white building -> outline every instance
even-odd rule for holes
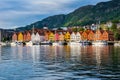
[[[72,34],[70,36],[70,41],[76,41],[76,35],[73,31]]]
[[[76,41],[78,42],[82,40],[81,37],[81,35],[78,31],[76,34]]]
[[[36,39],[35,38],[36,36],[33,32],[31,36],[31,41],[34,42],[35,42]]]
[[[35,36],[35,42],[40,42],[40,36],[38,32],[37,32]]]

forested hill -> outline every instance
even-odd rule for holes
[[[95,5],[89,5],[81,7],[70,13],[66,15],[63,14],[59,15],[51,16],[46,18],[42,20],[26,26],[24,27],[17,28],[20,30],[27,30],[32,28],[34,24],[35,26],[35,28],[44,28],[42,27],[47,26],[49,28],[59,27],[64,26],[68,27],[69,26],[80,26],[87,25],[98,22],[100,20],[101,22],[105,22],[115,20],[120,20],[120,0],[110,0],[112,1],[105,2],[101,2]]]

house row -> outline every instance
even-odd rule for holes
[[[101,41],[112,41],[114,40],[113,33],[110,31],[102,30],[98,30],[94,31],[89,29],[84,31],[79,32],[65,31],[60,30],[62,31],[53,30],[55,31],[44,31],[38,30],[35,32],[34,33],[30,31],[15,33],[14,33],[12,37],[12,41],[25,41],[23,42],[30,41],[36,42],[47,41],[81,41],[85,40],[94,41],[100,40]]]

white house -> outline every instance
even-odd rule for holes
[[[81,41],[81,35],[78,31],[76,34],[76,40],[77,42]]]
[[[73,31],[72,34],[70,36],[70,41],[76,41],[76,35]]]
[[[45,40],[45,36],[42,34],[40,34],[40,42],[43,42]]]
[[[31,41],[34,42],[35,42],[36,39],[35,38],[36,36],[33,32],[31,36]]]
[[[36,42],[40,42],[40,36],[38,32],[37,32],[35,36],[35,40]]]

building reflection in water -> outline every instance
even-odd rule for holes
[[[109,57],[111,48],[112,47],[108,46],[102,45],[104,46],[93,46],[93,48],[95,51],[96,65],[98,70],[100,70],[103,65],[107,65],[107,64],[111,63],[109,59],[110,59],[110,55]]]
[[[23,54],[26,52],[23,52],[23,46],[17,46],[18,52],[18,56],[21,61],[23,58]]]
[[[11,47],[12,51],[12,55],[11,53],[13,59],[19,59],[21,60],[26,59],[31,60],[32,58],[33,62],[47,61],[45,62],[57,61],[55,62],[59,61],[63,61],[65,62],[69,61],[73,60],[71,61],[78,63],[76,62],[82,63],[88,65],[93,65],[91,64],[97,65],[98,70],[101,66],[102,65],[111,64],[109,63],[113,61],[111,60],[112,52],[115,52],[113,51],[112,51],[114,47],[112,46],[81,46],[77,45],[67,46],[69,45],[65,46],[46,46],[48,45],[36,46],[37,45],[30,47],[16,46],[18,47]],[[1,58],[1,46],[0,48],[0,60]]]
[[[12,54],[11,55],[13,59],[17,59],[18,57],[17,56],[18,50],[17,52],[17,47],[16,46],[12,46],[11,49]]]
[[[64,50],[65,54],[64,52],[65,56],[65,61],[69,61],[70,59],[70,55],[71,57],[70,52],[70,46],[66,45],[68,46],[64,46]]]
[[[39,45],[35,45],[31,47],[31,53],[33,61],[33,63],[38,62],[39,62],[40,58],[40,46]]]
[[[71,47],[70,45],[70,50],[71,58],[72,60],[76,60],[80,62],[81,60],[81,46],[77,45],[72,45]]]
[[[102,47],[104,46],[93,46],[93,47],[95,51],[96,64],[98,71],[100,69],[101,63],[101,59]]]

